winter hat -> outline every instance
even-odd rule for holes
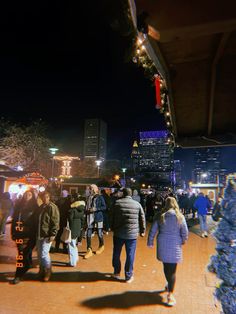
[[[63,190],[62,193],[62,197],[66,198],[68,195],[69,194],[67,190]]]

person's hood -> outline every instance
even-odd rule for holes
[[[81,206],[85,206],[85,201],[81,200],[80,201],[76,201],[71,204],[71,208],[75,208]]]
[[[167,215],[176,215],[176,214],[175,210],[171,208],[172,209],[170,209],[164,214]]]

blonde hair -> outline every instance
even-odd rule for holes
[[[183,220],[184,216],[183,215],[180,211],[178,204],[175,198],[173,197],[167,197],[163,211],[162,216],[161,214],[161,219],[160,219],[163,224],[165,220],[165,216],[166,212],[170,209],[173,209],[175,212],[178,223],[181,224]]]
[[[90,187],[92,191],[96,194],[99,194],[99,189],[97,185],[93,184],[91,184]]]

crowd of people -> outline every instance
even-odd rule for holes
[[[206,216],[213,205],[201,192],[197,196],[193,195],[186,199],[186,195],[175,195],[171,192],[162,194],[155,191],[149,194],[139,194],[137,190],[132,191],[129,187],[117,190],[110,194],[104,189],[100,191],[96,184],[91,184],[83,196],[77,194],[69,195],[68,191],[63,190],[60,197],[51,196],[49,192],[38,193],[34,190],[27,190],[22,197],[13,203],[8,192],[4,193],[0,201],[1,206],[0,217],[0,236],[4,236],[6,221],[8,216],[12,214],[11,235],[16,244],[18,251],[15,276],[11,283],[16,284],[20,282],[26,272],[33,267],[32,258],[33,248],[37,248],[39,267],[38,279],[46,282],[50,279],[52,270],[50,252],[56,253],[61,251],[61,246],[64,253],[68,254],[68,266],[76,267],[79,260],[78,247],[84,238],[86,239],[87,249],[83,259],[91,258],[94,254],[102,254],[105,248],[104,235],[111,231],[113,232],[113,241],[112,264],[114,271],[111,276],[116,280],[120,279],[121,267],[120,257],[123,245],[125,246],[126,258],[124,267],[125,281],[130,284],[134,279],[134,262],[138,236],[144,237],[146,232],[146,221],[151,223],[147,241],[147,246],[151,249],[154,245],[154,238],[157,238],[156,256],[163,264],[164,273],[167,283],[165,289],[167,293],[167,304],[171,306],[175,305],[176,301],[173,295],[176,277],[177,264],[182,261],[182,246],[188,239],[188,229],[185,216],[190,213],[194,216],[197,211],[200,224],[201,235],[203,238],[208,236]],[[69,226],[71,233],[71,240],[67,243],[62,242],[61,237],[65,226]],[[92,248],[92,239],[96,234],[98,238],[99,245],[95,253]],[[216,204],[216,210],[220,213],[220,198]]]

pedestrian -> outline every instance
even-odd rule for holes
[[[32,251],[35,246],[36,242],[36,237],[37,223],[39,208],[35,197],[33,191],[29,190],[24,193],[22,198],[16,202],[15,206],[12,220],[11,233],[12,239],[16,242],[18,253],[17,258],[15,278],[10,282],[13,284],[18,284],[21,280],[23,276],[32,266]]]
[[[211,204],[208,198],[206,198],[202,192],[200,192],[197,197],[197,198],[194,203],[194,208],[196,208],[200,224],[201,236],[202,238],[207,237],[208,237],[208,233],[207,218],[208,209],[212,208],[211,207]]]
[[[81,235],[82,229],[82,225],[85,207],[85,201],[81,199],[81,197],[76,194],[72,196],[72,204],[69,206],[71,207],[69,211],[68,219],[71,232],[71,241],[68,245],[69,265],[70,266],[74,267],[76,266],[79,259],[78,252],[77,243],[77,238]]]
[[[0,237],[4,237],[5,233],[5,228],[7,220],[7,219],[10,215],[12,211],[13,205],[13,203],[10,197],[10,193],[8,192],[4,192],[0,201]]]
[[[106,206],[104,198],[99,194],[99,190],[97,186],[95,184],[91,184],[89,189],[90,193],[90,194],[87,199],[86,207],[85,214],[86,212],[87,226],[87,251],[83,258],[87,259],[93,256],[91,241],[92,234],[94,230],[98,230],[97,231],[99,242],[99,247],[97,251],[96,250],[96,254],[101,254],[104,250],[103,227],[103,212],[106,208]]]
[[[212,219],[216,222],[218,222],[222,216],[223,212],[222,214],[222,206],[221,204],[222,200],[219,196],[213,208],[212,215]]]
[[[51,250],[55,252],[60,252],[61,237],[63,230],[64,227],[66,227],[67,221],[68,213],[70,209],[71,201],[70,196],[67,190],[62,190],[61,196],[56,203],[57,207],[58,207],[60,215],[60,226],[55,239],[55,249]],[[63,244],[63,253],[67,254],[68,253],[67,246],[64,242]]]
[[[111,229],[113,232],[113,250],[112,265],[114,269],[113,278],[120,279],[121,265],[120,257],[123,245],[125,245],[126,253],[126,259],[124,271],[125,271],[125,282],[130,283],[134,280],[133,269],[138,235],[144,237],[146,228],[145,214],[143,209],[140,203],[132,199],[132,190],[129,188],[123,188],[123,197],[117,200],[114,205],[111,212]]]
[[[140,196],[137,190],[135,188],[133,191],[132,199],[138,201],[140,204],[141,198],[140,200]]]
[[[50,196],[49,192],[44,192],[42,195],[42,199],[43,203],[40,207],[40,212],[38,221],[38,225],[37,244],[39,264],[40,268],[39,273],[39,278],[46,282],[50,279],[51,273],[51,261],[49,252],[53,241],[54,241],[57,233],[59,229],[60,214],[58,208],[55,204],[50,201]]]
[[[182,261],[182,246],[186,241],[188,237],[188,230],[185,218],[183,214],[181,213],[178,205],[176,199],[172,197],[168,197],[165,202],[165,205],[161,214],[157,214],[154,218],[151,228],[149,232],[148,239],[147,243],[148,247],[153,248],[154,239],[157,234],[157,259],[163,263],[163,267],[165,276],[167,283],[165,289],[168,293],[167,298],[167,303],[170,307],[176,305],[176,301],[173,294],[175,285],[176,277],[177,264]]]
[[[105,189],[103,189],[101,190],[101,194],[103,197],[106,205],[106,209],[103,211],[104,227],[104,231],[107,235],[110,230],[109,221],[109,214],[111,206],[111,198],[110,196]]]

